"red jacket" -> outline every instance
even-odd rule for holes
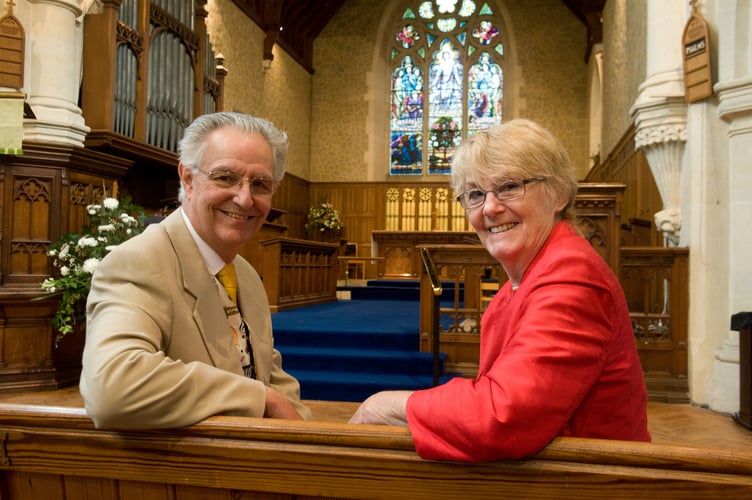
[[[407,404],[408,423],[418,454],[427,459],[482,461],[523,457],[541,451],[556,435],[625,440],[650,441],[646,410],[648,398],[625,297],[618,281],[609,267],[585,239],[577,235],[568,223],[560,222],[554,228],[549,238],[528,268],[517,290],[513,292],[510,281],[502,287],[482,317],[479,371],[476,379],[456,378],[441,386],[412,393]]]

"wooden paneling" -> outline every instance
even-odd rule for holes
[[[39,284],[53,271],[47,253],[50,245],[64,233],[79,230],[84,221],[86,206],[102,200],[106,193],[111,194],[114,180],[122,176],[129,162],[79,148],[24,143],[24,156],[0,156],[0,180],[2,231],[0,242],[0,392],[62,387],[78,381],[82,335],[72,336],[59,348],[55,348],[54,341],[57,334],[50,325],[50,319],[57,307],[56,300],[32,300],[47,296]]]
[[[688,272],[688,248],[622,247],[622,273],[621,282],[626,295],[635,331],[635,339],[651,400],[671,402],[689,402],[688,369],[688,303],[689,299]]]
[[[336,301],[337,276],[339,271],[339,264],[337,259],[339,244],[324,243],[288,238],[275,238],[260,242],[263,248],[263,265],[260,270],[272,312]]]
[[[417,279],[421,276],[422,266],[418,246],[436,244],[452,244],[459,245],[479,241],[475,232],[420,231],[372,231],[372,237],[376,250],[376,255],[384,259],[379,265],[378,277],[386,279]]]
[[[651,230],[646,233],[651,239],[647,242],[641,240],[641,244],[652,246],[663,246],[662,237],[654,225],[654,214],[662,209],[662,200],[648,163],[643,153],[635,149],[634,144],[635,129],[631,126],[614,149],[603,162],[593,167],[586,177],[585,182],[595,182],[620,183],[625,186],[622,199],[622,209],[619,222],[627,224],[633,219],[649,222],[652,226]],[[632,244],[629,240],[626,245]]]

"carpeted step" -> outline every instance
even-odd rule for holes
[[[365,374],[389,374],[418,375],[432,374],[433,366],[433,355],[429,353],[423,353],[412,350],[406,351],[374,349],[351,349],[331,347],[308,347],[287,345],[280,348],[285,369],[290,370],[299,369],[313,371],[338,372],[355,372]],[[447,355],[441,354],[439,358],[440,368]]]
[[[392,300],[415,301],[419,301],[420,293],[419,288],[393,287],[381,286],[377,287],[368,286],[364,287],[360,287],[342,288],[350,291],[352,300]]]
[[[338,401],[362,401],[373,393],[383,390],[413,390],[431,387],[433,383],[433,354],[419,352],[419,302],[415,300],[349,300],[273,313],[272,320],[276,348],[282,353],[284,369],[300,381],[302,398]],[[443,373],[443,365],[446,355],[440,356],[440,373]],[[441,381],[449,380],[449,376],[442,376]]]
[[[301,399],[361,402],[373,394],[384,390],[418,390],[433,387],[433,379],[432,375],[417,376],[364,374],[359,372],[349,373],[341,372],[334,374],[330,372],[299,370],[288,371],[299,380],[301,385]],[[452,377],[440,377],[439,383],[444,383]]]
[[[274,332],[275,344],[288,347],[307,347],[311,348],[332,346],[344,348],[362,348],[366,347],[375,349],[405,351],[419,351],[419,339],[416,333],[408,334],[397,331],[362,331],[354,332],[346,329],[337,331],[333,326],[331,330],[324,330],[320,326],[316,326],[311,329],[275,328]]]

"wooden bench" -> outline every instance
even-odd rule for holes
[[[45,500],[92,498],[103,500],[129,498],[150,499],[196,499],[333,497],[340,498],[601,498],[752,498],[752,448],[723,448],[569,438],[557,438],[541,452],[527,459],[475,464],[427,461],[417,456],[408,429],[399,427],[356,425],[328,421],[302,422],[234,417],[213,417],[191,427],[173,430],[126,432],[96,430],[82,408],[0,403],[0,495],[8,499]],[[313,414],[324,415],[327,407],[341,410],[343,404],[319,402]]]

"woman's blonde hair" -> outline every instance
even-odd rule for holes
[[[558,203],[566,201],[566,205],[559,214],[562,219],[574,221],[574,202],[578,186],[575,173],[566,150],[558,139],[550,132],[535,122],[525,119],[517,119],[477,132],[465,141],[454,154],[451,171],[451,185],[457,194],[464,192],[470,184],[479,185],[480,180],[486,180],[495,185],[505,181],[522,179],[541,176],[546,178],[541,187],[547,195]]]

